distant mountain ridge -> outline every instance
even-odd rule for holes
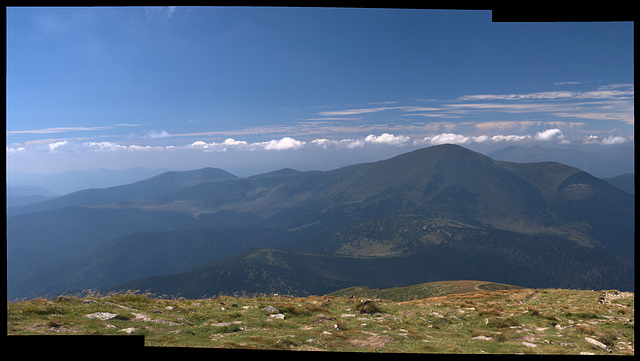
[[[169,170],[167,169],[151,169],[139,167],[120,170],[100,168],[83,170],[66,171],[54,174],[36,174],[13,172],[6,172],[8,186],[37,186],[45,188],[61,195],[68,194],[80,190],[95,188],[106,188],[121,185],[128,184],[160,174]]]
[[[6,194],[7,198],[6,203],[7,208],[11,207],[20,206],[27,204],[39,202],[59,196],[59,195],[45,188],[34,186],[7,186],[7,190]]]
[[[125,201],[131,201],[156,197],[176,190],[180,188],[214,180],[235,178],[235,176],[223,170],[215,168],[204,168],[195,170],[178,172],[174,171],[167,172],[129,184],[104,188],[87,189],[78,191],[46,201],[10,209],[10,215],[39,212],[72,206],[94,206],[103,205]]]
[[[634,174],[624,174],[609,178],[605,178],[606,181],[624,191],[635,195],[635,187]]]
[[[89,284],[74,281],[74,275],[91,264],[80,267],[83,251],[113,242],[111,248],[95,255],[93,263],[110,264],[99,272],[107,277],[136,266],[114,255],[134,252],[143,265],[153,261],[143,257],[171,259],[188,252],[201,252],[188,237],[209,232],[237,232],[241,246],[209,254],[209,262],[194,261],[172,274],[130,271],[131,280],[104,279],[102,288],[133,287],[162,293],[195,296],[225,292],[289,292],[293,294],[324,293],[356,285],[389,287],[448,279],[482,279],[528,287],[533,284],[562,287],[633,288],[634,196],[576,168],[553,162],[525,164],[499,161],[456,145],[443,145],[421,149],[377,162],[358,164],[329,171],[303,172],[287,169],[240,179],[221,170],[161,175],[150,184],[164,184],[156,189],[146,186],[135,192],[92,198],[82,191],[80,198],[68,197],[66,207],[8,217],[8,295],[23,296],[31,291],[17,285],[29,285],[32,292],[53,292],[53,283],[69,291]],[[154,239],[165,239],[169,231],[185,240],[163,245],[161,255],[152,256],[139,245]],[[43,275],[65,274],[65,280],[47,278]],[[79,266],[59,271],[62,264]],[[125,236],[128,242],[111,241]],[[119,189],[134,189],[134,184]],[[235,237],[224,237],[231,243]]]
[[[568,146],[564,148],[547,148],[539,146],[532,146],[528,147],[520,146],[510,146],[486,154],[493,159],[521,163],[531,163],[545,161],[552,161],[572,166],[580,169],[600,178],[607,178],[634,172],[634,144],[623,144],[621,145],[604,147],[596,145],[582,149],[569,148]]]

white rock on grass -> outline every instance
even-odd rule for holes
[[[94,319],[98,319],[104,321],[116,318],[119,315],[107,312],[98,312],[94,313],[85,315],[86,318]]]
[[[585,337],[585,341],[595,346],[599,347],[608,352],[612,352],[612,351],[609,347],[602,343],[594,339],[589,337]]]

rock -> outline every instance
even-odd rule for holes
[[[241,321],[234,321],[232,322],[226,322],[210,324],[212,326],[219,327],[223,327],[228,326],[234,324],[240,324],[243,322]]]
[[[172,326],[180,326],[180,323],[170,321],[162,319],[156,319],[152,322],[164,324]]]
[[[152,319],[147,315],[143,313],[131,313],[135,316],[134,321],[151,321]]]
[[[481,336],[483,335],[479,336],[473,337],[473,339],[486,340],[492,340],[492,337],[486,336]]]
[[[125,329],[119,330],[119,332],[123,332],[129,334],[131,334],[136,332],[140,329],[134,328],[127,328]]]
[[[609,347],[602,343],[594,339],[589,337],[585,337],[585,341],[595,346],[599,347],[608,352],[612,352],[612,351]]]
[[[270,314],[269,317],[279,319],[283,319],[283,320],[285,319],[285,315],[280,313],[276,313],[278,314]]]
[[[271,314],[277,314],[281,312],[276,308],[270,305],[262,309],[263,310]]]
[[[527,347],[531,348],[535,348],[539,346],[538,345],[531,343],[522,341],[524,342],[521,343]]]
[[[88,314],[84,316],[84,317],[92,319],[98,319],[104,321],[116,318],[119,316],[116,314],[111,313],[107,312],[95,312],[97,313]]]
[[[110,302],[106,302],[105,304],[115,306],[123,309],[132,310],[136,310],[133,308],[129,307],[113,303]]]

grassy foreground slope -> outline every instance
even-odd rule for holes
[[[152,298],[146,295],[131,293],[104,296],[96,295],[61,297],[55,300],[38,299],[7,303],[7,334],[12,335],[143,335],[146,350],[157,350],[165,347],[199,349],[203,348],[257,350],[333,351],[344,352],[471,354],[597,354],[634,355],[634,292],[518,288],[487,291],[479,291],[406,301],[340,296],[281,297],[276,295],[253,297],[225,296],[196,300]],[[447,287],[468,287],[472,281],[457,281]]]

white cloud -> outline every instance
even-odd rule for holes
[[[302,147],[305,143],[294,139],[289,137],[285,137],[279,140],[272,140],[266,143],[264,147],[265,150],[277,150],[294,149],[298,149]]]
[[[444,144],[448,143],[455,144],[463,144],[469,141],[472,138],[463,135],[450,133],[444,133],[431,137],[425,137],[424,140],[428,140],[431,144]]]
[[[26,150],[26,148],[22,147],[19,146],[14,148],[6,146],[6,154],[17,154],[24,153]]]
[[[246,146],[248,143],[245,141],[236,141],[235,139],[231,138],[227,138],[223,143],[224,145],[233,146]]]
[[[611,136],[604,138],[602,141],[603,144],[619,144],[624,143],[628,140],[626,138],[619,136]]]
[[[207,146],[207,143],[203,141],[195,141],[189,146],[188,147],[198,148],[202,148]]]
[[[589,144],[597,144],[610,145],[621,144],[629,142],[633,142],[633,137],[627,137],[616,135],[610,135],[604,138],[600,136],[596,135],[589,135],[581,139],[582,143]]]
[[[196,141],[183,148],[200,149],[211,151],[225,151],[233,149],[238,150],[273,150],[296,149],[303,147],[306,143],[302,141],[296,140],[290,137],[284,137],[280,139],[263,142],[248,143],[247,141],[236,140],[232,138],[227,138],[221,143],[214,142],[208,143],[201,141]]]
[[[335,141],[331,141],[327,139],[321,138],[323,139],[315,139],[310,142],[310,143],[321,147],[325,149],[327,149],[329,145],[330,145],[336,142]]]
[[[562,137],[562,133],[559,129],[555,128],[556,129],[550,129],[536,133],[535,138],[535,139],[543,141],[547,141],[552,139],[555,137]]]
[[[48,145],[51,153],[52,152],[56,150],[56,149],[67,144],[67,143],[66,139],[65,141],[62,141],[51,143]]]
[[[170,136],[170,134],[164,130],[160,131],[150,131],[147,135],[146,137],[150,139],[155,139],[166,138]]]
[[[86,143],[82,144],[92,150],[99,151],[110,151],[117,150],[126,149],[127,147],[114,143],[110,142],[90,142]]]
[[[477,143],[483,143],[489,140],[490,139],[489,136],[485,135],[481,135],[474,138],[473,141]]]
[[[374,143],[386,144],[397,145],[407,144],[410,140],[410,138],[405,136],[396,136],[392,134],[384,133],[382,135],[376,136],[372,134],[367,136],[364,140],[367,142]]]
[[[531,138],[530,137],[529,135],[495,135],[491,137],[491,140],[495,142],[510,142],[519,141],[527,139]]]

